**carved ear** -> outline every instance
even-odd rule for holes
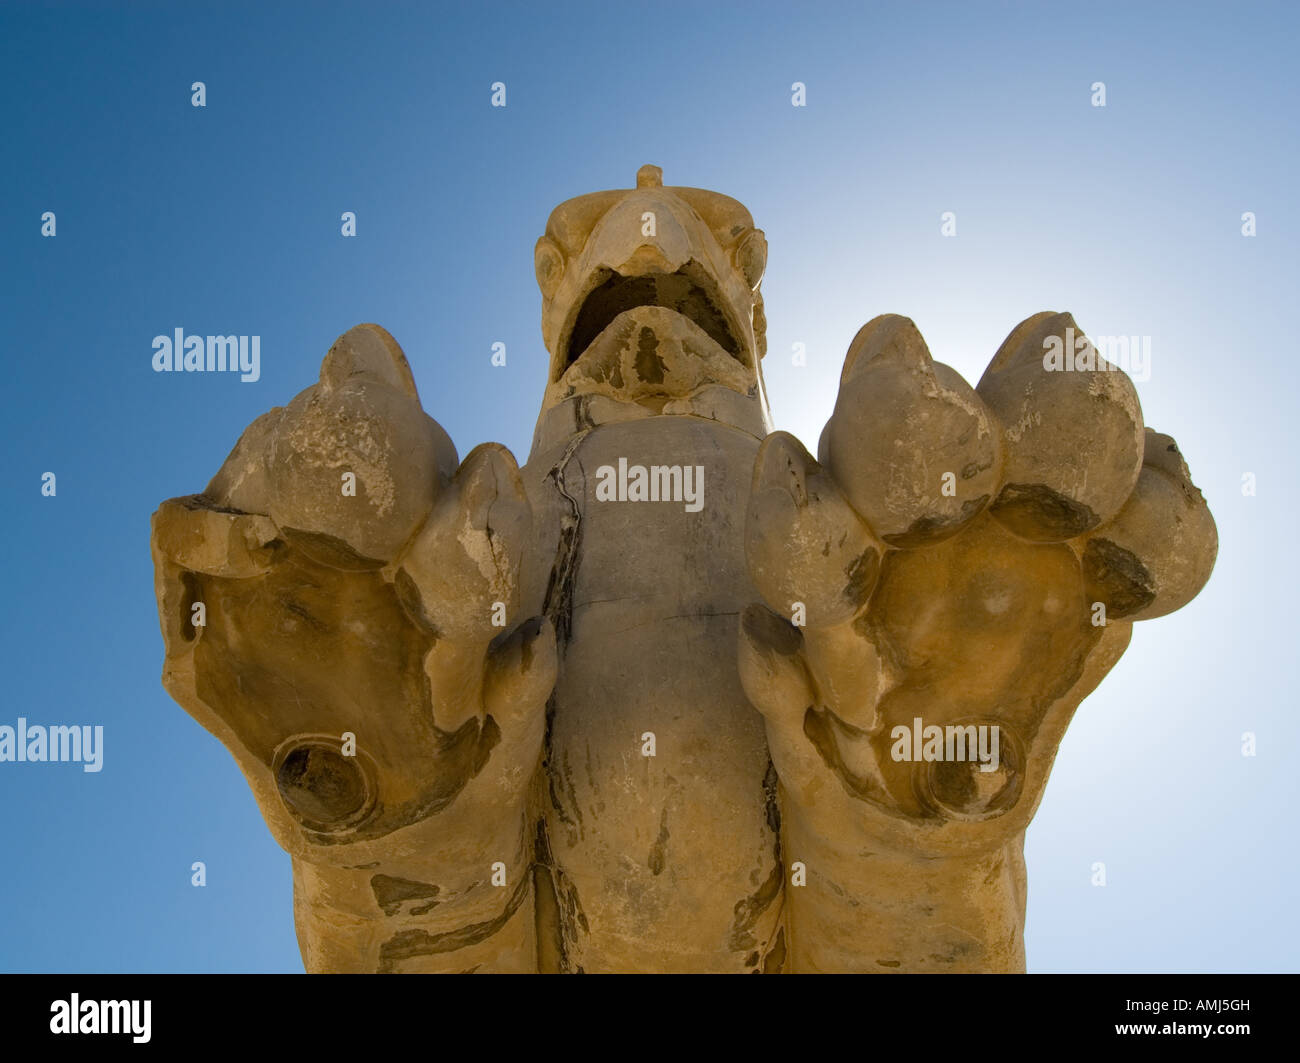
[[[320,372],[321,387],[329,392],[361,379],[380,383],[395,389],[418,402],[419,397],[410,366],[399,344],[385,329],[376,324],[365,323],[356,326],[337,338],[323,360]]]
[[[759,360],[764,358],[767,350],[766,329],[767,325],[762,294],[756,290],[753,312],[752,325]]]
[[[1024,320],[1011,331],[974,390],[1000,425],[1004,465],[1001,489],[988,508],[992,516],[1018,537],[1036,542],[1058,542],[1085,534],[1114,518],[1134,490],[1142,467],[1144,448],[1143,418],[1137,391],[1127,375],[1102,358],[1069,313],[1043,312]]]
[[[1172,437],[1145,428],[1144,463],[1134,490],[1114,519],[1087,535],[1081,543],[1081,559],[1091,601],[1105,603],[1109,617],[1137,621],[1163,616],[1180,608],[1197,595],[1208,580],[1217,556],[1218,541],[1216,524],[1199,489],[1192,482],[1189,470]]]
[[[834,412],[826,427],[818,450],[825,453],[828,468],[849,503],[884,542],[907,550],[936,543],[957,533],[977,517],[999,490],[1002,461],[998,425],[970,385],[949,367],[933,361],[923,337],[909,318],[891,314],[877,317],[861,327],[846,356]]]
[[[536,278],[543,297],[548,300],[552,298],[559,285],[565,266],[564,256],[558,245],[547,236],[544,235],[537,240],[534,253]]]
[[[767,257],[767,244],[763,230],[754,229],[738,242],[732,250],[731,255],[733,266],[740,272],[751,289],[757,289],[764,274]]]

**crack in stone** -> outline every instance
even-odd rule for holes
[[[551,570],[545,595],[543,610],[554,625],[561,656],[571,636],[574,588],[582,534],[582,515],[578,500],[569,491],[565,479],[568,464],[587,433],[583,432],[571,439],[554,467],[548,472],[547,477],[567,504],[567,511],[560,516],[560,532],[555,561]]]

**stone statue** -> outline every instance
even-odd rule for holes
[[[771,431],[763,385],[765,237],[739,202],[708,190],[663,186],[659,168],[643,166],[633,189],[586,194],[556,207],[534,252],[550,371],[529,459],[521,470],[504,446],[483,443],[464,458],[422,408],[402,349],[381,327],[361,324],[336,340],[312,386],[251,424],[204,493],[163,502],[151,523],[168,692],[234,754],[278,843],[292,856],[297,934],[308,972],[619,971],[1023,971],[1024,839],[1070,716],[1125,651],[1132,625],[1185,605],[1207,581],[1218,549],[1215,524],[1172,439],[1145,429],[1135,388],[1062,313],[1039,313],[1012,329],[975,389],[932,356],[909,318],[875,317],[853,339],[816,460],[789,434]]]

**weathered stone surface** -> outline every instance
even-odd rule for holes
[[[790,618],[801,605],[800,625],[826,628],[847,622],[859,613],[875,587],[885,548],[846,503],[830,474],[814,460],[794,437],[781,431],[768,436],[760,448],[755,464],[746,525],[746,553],[756,588],[771,608]]]
[[[407,361],[393,339],[376,325],[359,325],[339,339],[323,361],[319,383],[297,395],[275,422],[262,457],[267,473],[267,513],[297,546],[323,562],[344,567],[379,567],[394,556],[427,516],[440,488],[456,467],[456,451],[448,436],[420,407]],[[349,505],[348,486],[361,504]],[[353,485],[344,485],[345,474],[356,478]]]
[[[1125,651],[1133,623],[1183,606],[1209,578],[1217,545],[1214,523],[1171,439],[1144,429],[1133,386],[1116,370],[1046,368],[1043,345],[1082,336],[1068,314],[1039,314],[1013,329],[976,390],[932,357],[913,323],[893,314],[869,321],[852,343],[816,461],[793,436],[771,430],[762,382],[764,237],[739,202],[701,189],[663,186],[658,167],[645,166],[634,188],[585,195],[557,206],[534,250],[550,370],[530,457],[521,469],[504,447],[484,443],[459,463],[449,438],[421,411],[407,360],[382,328],[358,325],[331,348],[315,386],[250,425],[204,493],[166,501],[154,515],[152,541],[168,691],[234,754],[277,841],[292,855],[299,940],[308,971],[1016,971],[1024,968],[1024,839],[1070,716]],[[356,494],[339,490],[344,472],[356,473]]]
[[[1143,459],[1143,420],[1135,388],[1127,375],[1100,356],[1068,313],[1043,312],[1026,319],[1008,335],[975,389],[1002,425],[1005,460],[1002,490],[989,511],[1013,533],[1033,541],[1056,543],[1088,532],[1115,516],[1134,488]],[[1060,363],[1049,366],[1048,360],[1059,351]]]
[[[1172,437],[1146,429],[1144,461],[1135,489],[1113,520],[1080,540],[1083,568],[1093,600],[1105,603],[1110,617],[1135,621],[1162,616],[1184,606],[1208,580],[1217,552],[1217,529],[1200,492],[1191,482],[1189,471]]]
[[[933,362],[924,341],[911,320],[897,315],[882,315],[861,328],[846,356],[836,408],[822,436],[823,459],[853,505],[879,537],[892,546],[912,547],[942,540],[964,528],[998,493],[1002,462],[997,427],[973,389],[951,368]]]

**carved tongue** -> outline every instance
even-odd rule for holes
[[[626,401],[663,400],[686,397],[706,385],[720,384],[746,395],[750,386],[746,368],[717,344],[705,331],[684,315],[663,306],[641,306],[619,313],[557,382],[564,394],[597,393]]]

